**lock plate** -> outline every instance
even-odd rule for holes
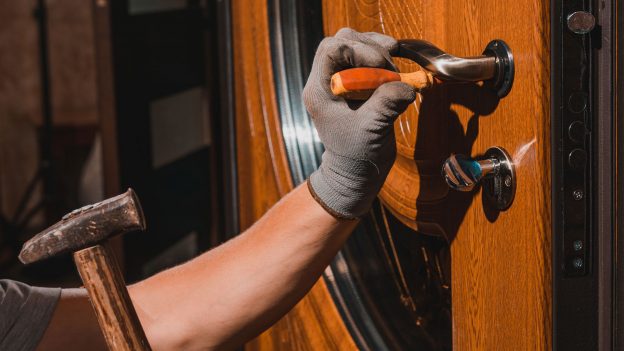
[[[507,210],[512,204],[515,197],[516,187],[516,175],[512,160],[508,153],[502,147],[491,147],[484,155],[486,159],[496,159],[499,163],[496,173],[489,177],[483,180],[483,194],[488,204],[497,210],[502,211]]]

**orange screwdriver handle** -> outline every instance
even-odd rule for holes
[[[419,71],[408,73],[399,73],[388,70],[377,68],[359,67],[361,68],[352,68],[335,73],[331,78],[331,89],[333,94],[347,99],[356,100],[364,100],[371,96],[374,91],[380,86],[385,83],[396,81],[401,81],[410,85],[418,91],[425,89],[431,86],[435,83],[433,76],[425,71]]]

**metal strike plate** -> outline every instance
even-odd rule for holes
[[[491,206],[496,209],[502,211],[507,210],[512,204],[515,197],[516,187],[516,174],[512,160],[508,153],[501,147],[492,147],[485,152],[485,158],[490,159],[496,159],[498,162],[498,168],[495,174],[490,177],[485,178],[483,182],[483,195]]]

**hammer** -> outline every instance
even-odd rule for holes
[[[105,243],[111,237],[131,231],[145,229],[145,219],[138,198],[131,188],[126,193],[113,197],[98,203],[80,208],[64,216],[61,221],[38,234],[24,244],[19,258],[25,265],[68,252],[73,252],[73,257],[80,276],[88,293],[107,344],[110,350],[132,350],[147,351],[151,349],[129,296],[119,265]]]

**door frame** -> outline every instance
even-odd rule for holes
[[[614,91],[613,68],[615,53],[613,45],[615,2],[610,0],[600,1],[573,0],[564,2],[553,0],[551,4],[551,11],[552,149],[553,246],[553,350],[612,350],[614,346],[614,252],[615,174]],[[567,27],[566,21],[567,15],[575,11],[585,11],[595,14],[596,26],[590,33],[580,35],[572,33]],[[576,119],[583,119],[589,129],[585,142],[572,147],[567,125]],[[584,173],[572,170],[567,159],[570,148],[585,148],[587,152],[587,162]],[[581,113],[572,105],[579,97],[578,93],[587,95],[587,106]],[[574,272],[570,261],[578,257],[584,260],[583,268]],[[570,193],[580,187],[586,191],[581,200],[574,200]],[[576,255],[571,248],[576,240],[582,240],[582,249]],[[583,211],[579,210],[578,203],[584,203]]]

